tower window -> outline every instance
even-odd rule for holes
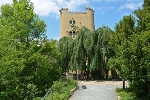
[[[73,25],[74,23],[75,25],[75,19],[74,21],[73,19],[69,21],[69,24]]]
[[[75,20],[73,20],[73,24],[75,24]]]
[[[72,24],[72,20],[70,20],[69,23]]]
[[[69,35],[71,38],[72,36],[72,32],[70,30]]]
[[[74,30],[73,34],[73,38],[77,37],[76,36],[76,32]]]
[[[73,32],[73,36],[76,36],[76,34],[77,33]]]

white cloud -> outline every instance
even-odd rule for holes
[[[122,14],[122,18],[124,16],[128,16],[132,14],[130,13],[126,12]]]
[[[92,0],[95,2],[102,2],[102,0]]]
[[[48,15],[58,17],[59,14],[59,10],[62,8],[68,8],[69,10],[73,10],[78,9],[76,8],[80,6],[88,3],[87,0],[31,0],[34,4],[35,8],[35,12],[41,16],[50,16]]]
[[[124,9],[128,9],[133,10],[137,9],[137,8],[142,6],[143,3],[141,2],[137,2],[139,3],[130,3],[123,5],[119,8],[120,11]]]
[[[117,2],[119,0],[104,0],[107,2]]]
[[[117,2],[119,0],[92,0],[95,2]]]
[[[95,10],[100,12],[101,13],[106,13],[115,9],[115,7],[113,6],[101,6],[97,7],[93,6],[91,8]]]
[[[12,3],[12,0],[0,0],[0,7],[2,4],[11,3]]]
[[[106,9],[111,10],[115,8],[116,7],[111,6]]]
[[[31,0],[34,4],[34,9],[35,13],[39,14],[41,16],[48,16],[50,14],[59,14],[58,11],[59,11],[59,7],[58,7],[56,2],[54,2],[51,0]]]
[[[70,10],[76,10],[79,6],[88,4],[88,0],[32,0],[30,1],[34,3],[34,9],[35,13],[36,13],[41,16],[51,16],[58,17],[59,15],[59,10],[62,8],[68,8]],[[0,2],[0,6],[3,4],[8,3],[12,3],[12,0],[1,0]]]

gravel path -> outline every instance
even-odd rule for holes
[[[82,81],[78,82],[79,84],[79,89],[76,91],[74,93],[69,100],[117,100],[117,96],[115,92],[115,89],[118,87],[122,87],[122,81],[91,81],[87,82]]]

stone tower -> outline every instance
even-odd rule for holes
[[[60,38],[64,37],[65,36],[69,37],[76,38],[76,37],[78,33],[77,29],[83,27],[81,26],[86,26],[88,29],[93,30],[94,30],[94,13],[93,9],[92,9],[88,7],[86,7],[86,12],[68,12],[68,8],[62,8],[60,11]]]

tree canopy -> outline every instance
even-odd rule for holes
[[[1,6],[0,11],[0,45],[0,98],[6,100],[22,100],[22,99],[26,100],[33,99],[33,98],[43,96],[46,91],[53,83],[53,81],[58,80],[60,76],[59,66],[58,63],[60,59],[60,53],[56,47],[54,42],[47,42],[45,33],[46,29],[46,25],[44,21],[39,19],[38,15],[34,13],[34,9],[33,4],[30,0],[13,0],[13,4],[5,4]]]
[[[120,20],[118,24],[116,26],[116,31],[113,36],[115,38],[110,41],[110,42],[115,48],[114,47],[115,53],[116,54],[114,57],[109,60],[109,65],[114,68],[117,69],[121,76],[126,79],[130,81],[130,87],[134,93],[135,93],[136,97],[143,98],[146,100],[148,100],[149,99],[148,94],[149,96],[150,84],[150,77],[149,68],[150,70],[149,63],[150,65],[149,56],[149,32],[150,34],[149,25],[149,18],[150,14],[148,10],[149,8],[149,0],[144,0],[143,7],[136,10],[134,12],[136,16],[136,18],[130,15],[128,16],[124,16],[122,20]]]
[[[109,28],[105,26],[103,26],[98,29],[93,31],[91,31],[85,27],[82,27],[82,28],[78,30],[78,36],[76,39],[72,39],[69,37],[63,37],[59,42],[59,49],[62,54],[63,60],[65,61],[61,62],[61,64],[64,69],[64,66],[67,70],[71,69],[72,70],[76,70],[77,67],[77,65],[81,72],[81,78],[84,79],[92,79],[90,78],[99,79],[103,79],[106,75],[106,78],[108,78],[108,74],[109,68],[107,65],[108,58],[111,58],[108,56],[111,56],[109,52],[110,52],[111,49],[108,44],[108,41],[111,36],[111,34],[113,31]]]

